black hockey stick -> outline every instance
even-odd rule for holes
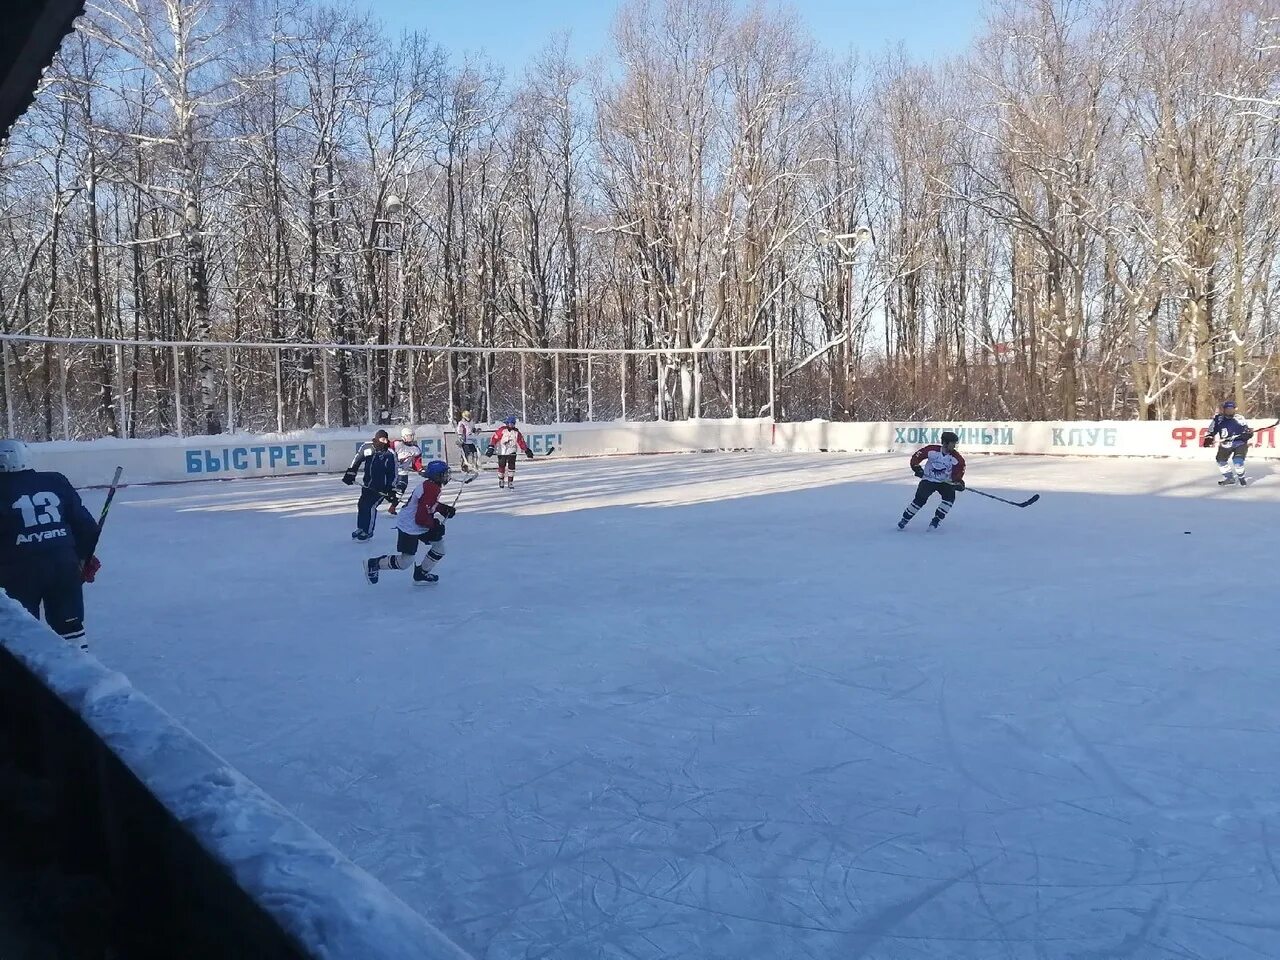
[[[1015,507],[1024,508],[1036,502],[1040,499],[1040,494],[1033,494],[1029,499],[1019,502],[1010,500],[966,486],[964,491],[975,493],[980,496],[995,500]]]
[[[98,534],[100,538],[122,475],[123,467],[117,466],[97,522]],[[88,562],[87,560],[80,566],[82,575]]]
[[[123,467],[117,466],[98,520],[98,528],[99,534],[101,534],[120,481],[122,475]]]

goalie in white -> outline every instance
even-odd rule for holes
[[[477,447],[477,438],[470,411],[463,410],[456,427],[458,445],[460,449],[461,469],[466,473],[479,474],[479,459]]]
[[[419,473],[422,469],[421,447],[417,441],[415,431],[410,427],[406,427],[401,430],[399,439],[393,444],[397,463],[397,477],[395,488],[398,498],[402,498],[407,489],[410,473]],[[393,501],[388,513],[394,516],[397,512],[397,501]]]

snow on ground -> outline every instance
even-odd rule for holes
[[[435,587],[416,587],[394,570],[370,587],[359,570],[363,556],[393,550],[394,531],[384,515],[373,549],[353,543],[354,493],[334,476],[125,489],[117,498],[103,544],[104,571],[89,592],[93,649],[217,751],[480,958],[894,958],[1222,958],[1275,956],[1280,880],[1271,838],[1280,831],[1280,666],[1271,590],[1280,474],[1263,464],[1256,488],[1219,490],[1212,463],[972,457],[968,479],[977,488],[1044,499],[1023,511],[965,493],[940,532],[926,532],[924,511],[903,534],[893,525],[914,487],[903,456],[755,454],[522,463],[515,492],[500,492],[491,473],[464,491]]]

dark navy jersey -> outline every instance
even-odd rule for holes
[[[1223,447],[1233,448],[1247,443],[1249,438],[1245,434],[1247,427],[1243,420],[1235,416],[1228,416],[1219,413],[1213,419],[1208,430],[1208,434]]]
[[[389,446],[380,451],[370,442],[361,446],[348,470],[355,472],[363,465],[363,486],[378,491],[391,491],[396,484],[398,469],[396,454]]]
[[[97,524],[66,477],[59,473],[27,470],[0,474],[0,564],[7,565],[24,562],[57,552],[73,553],[83,562],[95,551],[98,534]]]

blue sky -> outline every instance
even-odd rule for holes
[[[557,31],[571,31],[571,49],[580,59],[608,51],[612,18],[617,3],[609,0],[355,0],[395,31],[410,29],[423,30],[455,57],[464,52],[483,52],[511,72],[518,72]],[[873,54],[901,41],[912,58],[929,59],[961,51],[982,25],[983,0],[794,0],[788,5],[796,10],[821,45],[840,54],[851,48]]]

